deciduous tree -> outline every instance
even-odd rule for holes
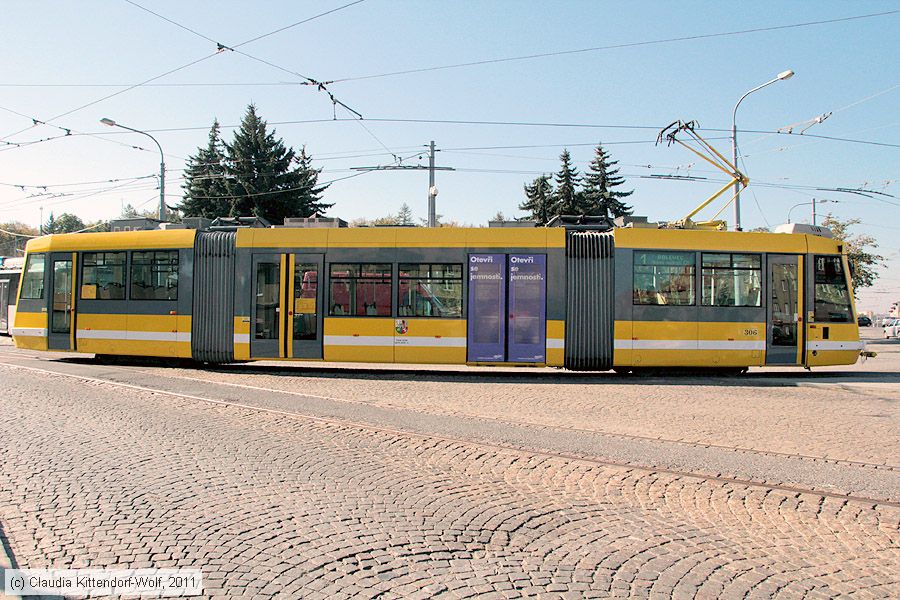
[[[29,238],[39,235],[37,228],[17,221],[0,223],[0,252],[0,256],[20,256],[24,254],[24,248]]]
[[[68,213],[62,213],[59,217],[55,217],[51,211],[48,221],[44,224],[43,231],[44,234],[53,234],[78,232],[86,228],[85,223],[78,216]]]
[[[882,263],[884,257],[873,252],[879,247],[874,237],[865,234],[853,235],[849,229],[862,222],[855,218],[840,220],[829,213],[825,218],[822,225],[830,229],[835,239],[842,240],[846,244],[846,248],[855,295],[860,288],[872,286],[879,275],[877,269]]]

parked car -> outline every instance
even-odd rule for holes
[[[858,315],[858,326],[863,327],[867,327],[872,326],[872,319],[865,315]]]
[[[890,322],[884,326],[883,330],[885,338],[900,338],[900,319],[894,319]]]

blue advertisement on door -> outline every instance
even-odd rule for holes
[[[520,254],[509,256],[508,296],[508,341],[507,362],[545,362],[546,358],[546,255],[542,254],[527,255]]]
[[[467,361],[472,362],[503,362],[505,354],[506,322],[506,256],[502,254],[473,254],[469,256],[468,275],[468,325],[467,329],[468,343]]]

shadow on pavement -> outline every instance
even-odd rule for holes
[[[342,364],[334,366],[249,363],[240,364],[210,365],[183,359],[155,359],[143,357],[104,357],[93,358],[71,357],[56,359],[63,363],[182,369],[195,369],[216,373],[266,375],[280,377],[328,377],[338,379],[369,379],[405,381],[448,382],[555,384],[677,385],[714,386],[773,386],[790,387],[805,383],[900,383],[900,373],[879,371],[808,371],[798,368],[792,371],[776,371],[752,370],[746,373],[725,369],[670,368],[663,369],[645,368],[626,374],[611,372],[578,372],[546,368],[531,369],[527,367],[518,368],[470,367],[431,368],[427,366],[386,365],[374,367],[363,365]]]

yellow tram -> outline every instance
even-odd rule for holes
[[[281,228],[218,231],[190,229],[51,235],[29,241],[12,333],[18,348],[116,355],[192,358],[209,364],[256,360],[309,360],[392,363],[549,366],[580,370],[626,370],[644,367],[707,367],[740,368],[769,365],[812,366],[854,364],[861,349],[846,255],[840,241],[809,233],[760,233],[623,227],[607,231],[559,228]]]

